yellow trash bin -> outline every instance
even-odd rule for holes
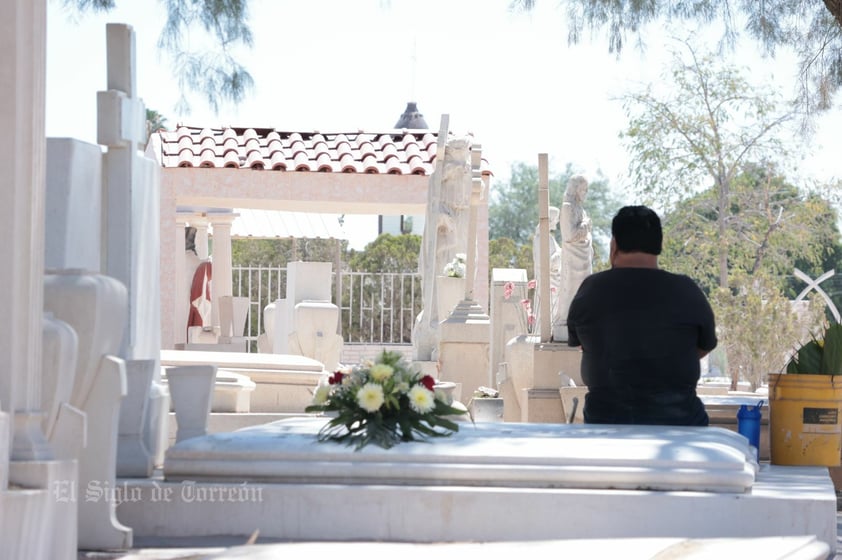
[[[842,455],[842,382],[842,376],[811,374],[769,374],[770,438],[771,463],[775,465],[800,466],[839,466]]]

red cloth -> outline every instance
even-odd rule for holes
[[[212,264],[208,261],[203,261],[197,268],[193,276],[190,295],[190,309],[187,326],[204,326],[201,316],[194,302],[201,297],[203,289],[205,292],[205,298],[211,302],[211,294]]]

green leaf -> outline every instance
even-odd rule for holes
[[[817,340],[811,340],[802,347],[798,353],[798,363],[802,373],[820,373],[822,368],[822,348]]]
[[[837,375],[842,374],[842,324],[837,323],[830,326],[825,332],[822,356],[822,364],[819,372],[824,374]]]

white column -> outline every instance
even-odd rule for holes
[[[209,246],[208,227],[209,223],[206,217],[204,216],[195,216],[190,219],[190,225],[196,228],[195,244],[197,255],[200,260],[207,260],[209,255]]]
[[[472,167],[472,176],[467,244],[467,253],[465,295],[465,301],[474,301],[474,294],[476,281],[477,263],[477,209],[483,194],[483,182],[480,170],[481,154],[481,145],[474,144],[471,151]]]
[[[44,245],[44,208],[46,144],[44,123],[45,99],[46,0],[8,0],[0,3],[0,131],[0,166],[3,170],[0,181],[0,244],[0,314],[6,327],[0,341],[0,408],[13,414],[10,458],[17,460],[48,459],[51,454],[42,430],[40,417],[41,393]],[[3,463],[8,451],[0,448],[0,471],[4,471]]]
[[[231,238],[231,227],[234,220],[239,215],[231,213],[224,214],[207,214],[211,225],[213,238],[212,251],[212,282],[211,286],[213,327],[220,326],[219,317],[219,297],[232,295],[232,261]]]
[[[549,274],[549,198],[548,175],[548,156],[545,152],[538,155],[539,162],[538,166],[539,178],[538,192],[539,222],[539,253],[541,278],[536,279],[540,304],[539,318],[540,322],[539,331],[541,342],[550,342],[552,333],[551,324],[551,296]]]
[[[175,317],[175,325],[174,340],[175,344],[187,342],[186,329],[189,312],[189,284],[186,279],[186,266],[185,253],[186,249],[185,238],[185,229],[188,224],[188,216],[181,214],[176,214],[176,220],[175,225],[176,233],[175,237],[176,241],[174,262],[175,266],[175,307],[174,311]]]

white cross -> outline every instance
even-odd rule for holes
[[[818,284],[831,277],[835,274],[835,270],[831,270],[826,272],[813,281],[807,274],[795,268],[794,273],[795,276],[807,283],[807,287],[803,289],[801,293],[796,297],[795,301],[801,301],[811,290],[815,289],[822,297],[826,302],[836,322],[840,323],[840,313],[831,299],[828,295]]]

